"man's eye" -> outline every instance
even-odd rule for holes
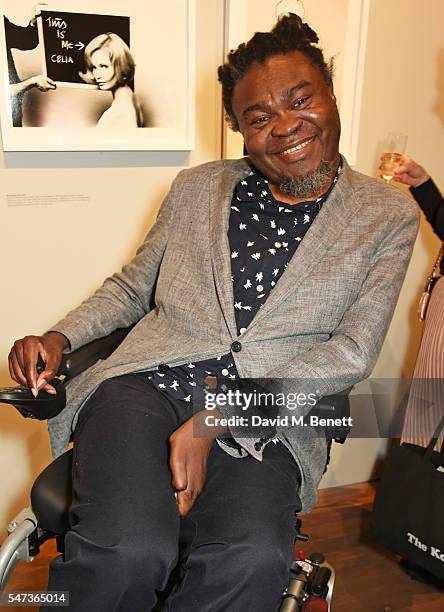
[[[264,123],[269,120],[269,117],[267,116],[261,116],[252,120],[251,124],[259,124]]]
[[[309,98],[309,96],[304,96],[306,97],[300,98],[294,102],[293,107],[297,108],[303,106],[305,103]]]

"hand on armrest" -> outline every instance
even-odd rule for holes
[[[58,332],[49,332],[42,336],[27,336],[15,342],[8,357],[10,374],[13,379],[21,385],[29,387],[35,398],[42,389],[51,394],[55,394],[56,392],[53,386],[48,383],[54,377],[58,370],[62,359],[63,352],[69,345],[68,339],[62,334]],[[44,370],[39,373],[37,369],[39,357],[45,364]]]

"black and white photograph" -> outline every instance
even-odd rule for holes
[[[0,101],[2,133],[5,150],[190,150],[192,146],[193,111],[191,94],[193,83],[193,0],[166,0],[160,4],[132,0],[108,2],[104,0],[61,0],[55,4],[1,0],[0,59],[3,74],[9,77],[1,82]],[[165,37],[166,22],[168,33]]]

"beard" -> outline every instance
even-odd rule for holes
[[[331,177],[332,175],[332,166],[327,160],[321,160],[319,166],[315,169],[310,171],[303,176],[294,179],[284,176],[280,177],[279,182],[279,188],[281,192],[292,197],[299,198],[308,198],[309,196],[316,197],[321,194],[323,188]]]

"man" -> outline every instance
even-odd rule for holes
[[[61,453],[74,430],[73,505],[64,558],[52,562],[49,589],[71,591],[72,610],[151,610],[175,569],[179,577],[168,592],[164,609],[181,611],[274,611],[287,579],[294,534],[294,514],[311,509],[326,460],[326,440],[308,427],[263,427],[247,438],[236,425],[229,428],[232,438],[217,439],[225,427],[207,427],[206,436],[193,436],[193,429],[205,421],[204,405],[192,409],[194,390],[205,383],[223,387],[223,380],[258,378],[280,381],[293,378],[317,398],[343,390],[366,377],[374,366],[393,311],[417,231],[417,212],[400,192],[351,170],[338,151],[340,127],[330,71],[317,44],[317,35],[295,15],[282,18],[271,32],[259,34],[228,57],[227,63],[219,69],[225,107],[232,126],[243,134],[249,157],[243,160],[215,162],[179,173],[154,225],[133,260],[46,335],[17,341],[9,357],[13,378],[34,390],[48,389],[63,350],[74,349],[117,328],[138,323],[114,354],[70,383],[68,407],[49,424],[55,453]],[[38,376],[34,366],[39,353],[46,362],[46,370]],[[231,410],[221,406],[220,411],[229,417]]]

